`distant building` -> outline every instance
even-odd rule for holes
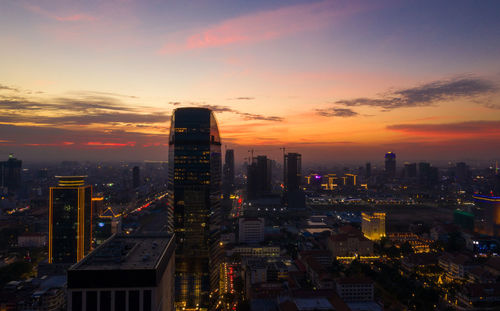
[[[469,167],[466,163],[462,162],[460,162],[456,164],[455,171],[455,178],[456,182],[463,186],[464,186],[469,182],[470,176],[470,172]]]
[[[422,162],[421,161],[418,165],[418,180],[420,184],[421,185],[427,187],[431,187],[437,184],[439,177],[439,173],[437,168],[436,167],[432,167],[430,163]]]
[[[93,310],[102,311],[107,310],[174,311],[175,240],[172,236],[163,234],[155,235],[116,235],[68,270],[68,284],[67,288],[68,296],[68,311],[76,311]]]
[[[396,154],[392,152],[389,152],[385,154],[385,173],[388,178],[392,178],[396,177]]]
[[[249,243],[247,244],[258,243],[264,241],[265,235],[265,223],[264,218],[248,217],[239,218],[239,242],[242,243]]]
[[[254,200],[267,194],[271,193],[271,182],[272,174],[271,163],[267,156],[260,155],[252,159],[252,163],[248,166],[247,171],[247,200]]]
[[[283,179],[284,181],[283,185],[284,201],[286,206],[292,209],[301,209],[305,208],[305,195],[302,186],[301,156],[300,154],[296,153],[289,153],[284,155],[284,175]]]
[[[363,212],[361,216],[362,216],[362,231],[365,237],[373,241],[377,241],[386,236],[386,232],[385,223],[386,214],[381,212],[371,213],[372,214]]]
[[[92,243],[92,187],[85,184],[84,180],[86,176],[55,176],[59,179],[57,187],[50,187],[49,208],[49,252],[48,257],[49,263],[64,264],[76,263],[89,253]]]
[[[500,237],[500,197],[479,195],[473,195],[474,202],[478,210],[477,214],[475,216],[475,230],[476,232],[496,237]]]
[[[370,178],[372,174],[371,168],[371,164],[369,161],[367,164],[366,162],[365,169],[365,176],[366,178]]]
[[[18,247],[31,247],[38,248],[45,247],[47,243],[47,238],[46,234],[42,233],[24,233],[18,236]]]
[[[95,245],[98,246],[102,244],[102,243],[113,235],[121,232],[121,214],[114,211],[112,207],[109,207],[97,217],[95,226],[94,227],[94,237]]]
[[[134,166],[132,171],[133,183],[133,187],[134,189],[139,187],[141,186],[140,177],[140,168],[138,166]]]
[[[223,168],[223,194],[224,198],[227,198],[234,191],[235,181],[235,169],[234,154],[234,150],[232,149],[227,149],[225,155],[225,160]]]
[[[404,166],[404,175],[405,179],[413,179],[417,177],[417,164],[415,163],[405,163]]]
[[[9,192],[15,191],[21,187],[21,179],[22,161],[15,158],[13,154],[10,154],[8,160],[0,162],[0,188],[8,188]]]
[[[373,242],[368,239],[358,230],[354,231],[335,234],[330,236],[327,242],[327,246],[331,253],[333,258],[340,260],[342,256],[344,257],[368,256],[373,255]]]

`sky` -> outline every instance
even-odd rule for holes
[[[500,154],[500,1],[469,1],[239,1],[93,0],[85,1],[5,0],[0,4],[0,160],[12,153],[26,161],[68,160],[137,161],[167,159],[170,118],[173,109],[181,107],[209,107],[216,113],[224,148],[235,148],[238,162],[249,156],[249,150],[279,159],[283,150],[302,153],[305,163],[359,162],[382,159],[385,152],[394,151],[400,161],[497,160]]]

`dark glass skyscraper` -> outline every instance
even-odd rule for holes
[[[387,152],[385,155],[385,172],[386,176],[390,178],[394,178],[396,175],[396,154],[392,152]]]
[[[271,185],[272,173],[270,160],[266,156],[260,155],[252,159],[252,163],[247,167],[247,200],[254,200],[267,194],[271,193]]]
[[[305,196],[303,191],[301,188],[302,181],[301,164],[301,154],[295,153],[289,153],[284,155],[284,197],[285,205],[293,209],[299,209],[305,207]]]
[[[50,187],[49,208],[49,263],[73,264],[77,262],[87,255],[91,248],[92,234],[92,206],[91,208],[92,187],[83,183],[86,176],[56,176],[59,180],[58,187]]]
[[[13,154],[10,154],[8,160],[0,162],[0,187],[7,187],[9,192],[12,192],[20,188],[21,184],[21,179],[22,161],[15,158]]]
[[[139,187],[141,185],[140,180],[140,168],[138,166],[134,166],[133,169],[132,173],[133,177],[133,187],[134,189]]]
[[[217,122],[211,110],[204,108],[179,108],[174,111],[171,122],[169,145],[169,179],[168,183],[169,197],[169,229],[175,231],[177,244],[176,254],[175,293],[176,308],[180,308],[205,310],[209,308],[209,294],[218,287],[218,269],[220,249],[218,239],[220,223],[221,177],[221,145]]]
[[[234,188],[235,169],[234,156],[234,150],[232,149],[227,149],[225,155],[225,161],[223,169],[223,194],[225,198],[229,197],[229,195],[233,192]]]

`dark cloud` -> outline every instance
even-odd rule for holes
[[[322,116],[329,117],[352,117],[357,116],[360,114],[348,108],[329,108],[327,109],[316,109],[317,113]]]
[[[334,103],[349,106],[365,106],[378,107],[387,110],[409,107],[420,107],[431,106],[441,100],[447,100],[461,98],[467,98],[482,95],[490,94],[498,90],[497,86],[490,81],[482,79],[470,77],[462,77],[449,80],[436,81],[416,87],[398,90],[390,92],[381,98],[359,98],[347,100],[339,100]]]
[[[495,134],[500,135],[500,121],[479,120],[477,121],[451,123],[431,124],[396,124],[387,126],[387,129],[404,132],[415,133],[419,133],[438,134],[436,133],[449,134],[453,133],[460,134]]]
[[[19,89],[15,88],[0,84],[0,90],[6,90],[10,91],[19,92]]]
[[[237,100],[253,100],[256,98],[252,97],[247,97],[244,96],[235,98]]]
[[[198,107],[211,109],[212,111],[217,112],[227,112],[234,113],[240,115],[243,119],[248,120],[256,120],[267,121],[280,122],[284,120],[282,117],[274,116],[266,116],[259,114],[255,114],[243,112],[241,112],[226,106],[216,105],[210,105],[206,104],[204,105],[199,105]]]

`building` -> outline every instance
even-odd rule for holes
[[[385,155],[385,173],[388,178],[392,178],[396,177],[396,154],[392,152],[387,152]]]
[[[332,235],[328,238],[327,242],[327,246],[331,253],[333,258],[335,258],[338,260],[343,260],[344,257],[352,257],[352,259],[357,256],[369,256],[373,255],[373,242],[368,239],[360,232],[352,232],[348,233],[341,233]]]
[[[293,209],[301,209],[305,208],[305,195],[302,186],[301,158],[301,155],[297,153],[289,153],[284,155],[284,175],[283,179],[284,181],[283,186],[284,202],[287,207]]]
[[[369,161],[367,164],[366,162],[365,169],[365,176],[367,179],[371,177],[372,174],[371,169],[371,164]]]
[[[337,292],[340,297],[343,301],[348,303],[355,302],[368,302],[374,300],[374,282],[370,279],[365,277],[353,278],[345,277],[336,281],[336,286]]]
[[[479,195],[473,195],[474,202],[477,208],[478,208],[478,212],[475,216],[475,231],[479,233],[488,235],[496,237],[500,237],[500,197]]]
[[[49,252],[48,257],[49,263],[64,264],[70,264],[78,262],[91,251],[92,239],[92,187],[85,184],[84,180],[86,176],[56,176],[58,179],[58,186],[54,187],[50,187],[49,204]]]
[[[417,176],[417,164],[415,163],[405,163],[404,166],[404,177],[407,179],[415,179]]]
[[[439,259],[438,262],[439,266],[445,271],[447,280],[465,280],[467,277],[467,273],[479,266],[479,265],[472,257],[462,253],[457,254],[445,252]]]
[[[224,198],[225,198],[229,197],[232,192],[234,191],[235,181],[235,169],[234,154],[234,150],[232,149],[227,149],[225,155],[225,160],[223,168],[223,194]]]
[[[96,247],[104,243],[104,241],[111,237],[114,234],[121,233],[121,214],[114,211],[112,207],[108,206],[106,210],[99,215],[96,220],[96,224],[94,228],[94,240]]]
[[[239,219],[239,243],[248,243],[250,244],[255,243],[259,243],[264,241],[265,235],[265,223],[264,218],[250,217],[243,217]]]
[[[168,230],[176,232],[176,275],[175,279],[176,307],[190,309],[198,308],[205,311],[209,306],[210,292],[216,290],[219,286],[219,263],[222,250],[218,245],[219,241],[221,215],[221,145],[217,122],[211,110],[204,108],[179,108],[174,110],[171,122],[169,145],[169,178],[168,182],[169,200],[169,211]]]
[[[47,238],[46,234],[42,233],[24,233],[18,236],[18,247],[31,247],[38,248],[45,247],[47,243]]]
[[[149,234],[147,235],[115,235],[78,263],[72,266],[67,273],[68,311],[82,311],[86,310],[101,311],[109,310],[150,311],[174,311],[174,285],[175,253],[175,239],[169,234]]]
[[[247,200],[254,200],[265,195],[270,194],[271,190],[271,183],[272,175],[271,162],[265,155],[260,155],[252,159],[252,163],[248,166],[247,171]]]
[[[386,236],[386,232],[385,223],[386,213],[380,212],[370,213],[372,214],[363,212],[362,215],[362,231],[364,236],[373,241],[377,241]]]
[[[238,254],[242,257],[280,257],[280,246],[274,246],[246,245],[240,245],[234,247],[231,249],[227,249],[226,256],[231,256],[234,254]]]
[[[138,166],[134,166],[132,171],[133,183],[133,187],[134,189],[137,188],[141,186],[140,177],[140,168]]]
[[[8,160],[0,162],[0,188],[8,188],[9,192],[15,191],[21,187],[21,179],[22,161],[15,158],[13,154],[10,154]]]

